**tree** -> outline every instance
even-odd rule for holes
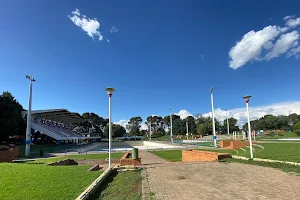
[[[3,92],[0,96],[0,142],[5,140],[6,139],[10,136],[15,135],[25,135],[26,125],[24,120],[22,117],[21,112],[23,109],[21,105],[20,105],[12,94],[8,92]]]
[[[140,133],[140,129],[142,121],[142,118],[138,116],[139,117],[133,117],[131,118],[126,126],[126,128],[128,131],[130,135],[139,135]]]
[[[300,130],[300,122],[299,122],[295,124],[294,123],[293,130],[294,131]]]
[[[82,128],[86,130],[86,132],[98,133],[102,133],[104,131],[104,127],[108,124],[108,119],[105,119],[92,112],[91,113],[87,112],[86,112],[82,114],[82,116],[86,121],[86,122],[81,124]]]
[[[184,134],[184,129],[185,125],[184,127],[183,122],[180,118],[178,119],[176,119],[174,120],[172,126],[173,124],[173,134],[175,135],[179,135]]]
[[[188,116],[184,121],[184,123],[188,122],[188,125],[189,133],[196,133],[197,132],[196,127],[195,118],[191,116]]]
[[[159,128],[164,128],[164,122],[162,117],[160,116],[148,116],[146,120],[146,124],[149,126],[151,123],[151,127],[152,131],[157,132]]]
[[[112,136],[113,138],[117,137],[121,137],[126,135],[126,131],[124,127],[120,125],[116,124],[112,124]],[[103,136],[103,138],[108,138],[109,134],[109,125],[107,124],[104,129]]]
[[[207,117],[199,116],[201,117],[197,118],[195,122],[197,127],[198,134],[207,135],[211,135],[213,134],[212,127],[212,119],[211,117]],[[219,121],[215,119],[215,127],[216,133],[221,132],[222,130],[222,126],[221,126]]]
[[[229,132],[232,133],[234,131],[239,131],[239,127],[235,125],[237,124],[237,119],[231,117],[231,118],[228,119],[229,127]],[[222,132],[225,133],[227,133],[227,120],[226,118],[223,122]]]

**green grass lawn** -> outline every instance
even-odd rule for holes
[[[44,159],[40,159],[33,161],[29,161],[25,163],[34,164],[47,164],[61,160],[69,158],[74,159],[98,159],[103,160],[108,158],[109,154],[105,153],[101,154],[89,154],[73,155],[69,155],[60,157],[48,158]],[[125,153],[112,153],[112,158],[121,158],[124,154]]]
[[[152,151],[150,152],[162,158],[171,162],[178,162],[182,161],[182,155],[181,150],[167,150],[163,151]]]
[[[286,161],[296,162],[300,162],[300,143],[266,143],[260,144],[262,143],[258,144],[261,145],[265,148],[264,149],[254,146],[255,150],[253,153],[255,158],[260,158],[277,160]],[[239,156],[243,156],[250,157],[250,153],[249,148],[243,148],[247,151],[245,152],[238,150],[238,154]]]
[[[253,153],[255,158],[271,159],[276,160],[287,161],[296,162],[300,162],[300,143],[260,143],[259,145],[263,146],[265,148],[263,149],[254,145],[253,148],[255,149]],[[164,151],[152,151],[152,153],[172,162],[180,162],[182,159],[181,150],[166,150]],[[250,151],[249,147],[242,147],[247,151],[245,152],[241,149],[237,149],[238,153],[237,152],[233,150],[219,149],[200,149],[198,150],[226,153],[231,153],[232,155],[236,155],[241,156],[250,157]]]
[[[274,132],[274,134],[262,135],[263,136],[258,136],[255,138],[259,140],[262,139],[273,139],[288,138],[295,138],[299,137],[296,133],[292,132]]]
[[[6,163],[0,163],[0,200],[21,199],[41,199],[45,200],[49,199],[62,200],[74,199],[104,171],[96,171],[90,172],[86,170],[91,166],[57,166],[37,165]]]
[[[249,160],[244,160],[228,158],[221,161],[219,162],[231,163],[229,162],[234,162],[246,164],[259,165],[257,166],[269,167],[279,169],[286,172],[293,173],[297,173],[295,174],[300,175],[300,168],[299,166],[289,165],[290,164],[277,163],[261,162]]]
[[[100,187],[99,191],[95,191],[97,192],[90,198],[88,199],[93,200],[99,199],[104,200],[141,200],[142,198],[142,179],[141,172],[140,170],[138,171],[116,172],[105,181]]]

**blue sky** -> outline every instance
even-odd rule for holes
[[[82,113],[86,111],[96,113],[104,117],[108,116],[107,107],[108,100],[104,87],[115,87],[116,91],[113,97],[113,121],[126,120],[134,116],[167,115],[171,106],[176,114],[180,111],[190,114],[207,113],[211,110],[209,88],[214,87],[215,107],[222,111],[245,107],[241,97],[247,94],[252,95],[251,106],[265,108],[274,105],[280,105],[285,102],[298,102],[300,97],[299,89],[300,55],[299,41],[300,13],[300,1],[254,1],[250,2],[230,1],[79,1],[16,1],[0,0],[0,91],[10,91],[26,109],[28,96],[28,81],[24,75],[32,73],[36,80],[33,89],[33,109],[65,108],[71,111]],[[298,103],[290,112],[298,112]]]

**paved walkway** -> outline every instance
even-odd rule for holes
[[[154,155],[148,152],[143,155],[146,165],[142,173],[144,177],[143,184],[143,199],[150,199],[151,194],[154,194],[156,200],[166,200],[211,199],[295,199],[299,199],[300,195],[300,190],[296,189],[300,182],[300,177],[276,169],[251,165],[236,163],[203,162],[191,163],[168,163],[151,165],[151,158],[154,158],[154,163],[164,162]]]
[[[167,161],[158,156],[147,151],[139,151],[139,156],[141,157],[142,161],[142,165],[144,166],[160,164],[167,162]]]

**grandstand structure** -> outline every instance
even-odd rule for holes
[[[74,131],[74,129],[77,125],[86,121],[86,120],[81,117],[78,113],[70,112],[66,109],[51,109],[49,110],[36,110],[31,111],[31,128],[44,134],[56,140],[59,145],[61,141],[69,141],[73,143],[80,143],[84,140],[88,140],[90,141],[102,138],[99,133],[98,136],[91,136],[91,133],[83,133],[78,131]],[[22,111],[22,115],[25,120],[28,112],[26,111]],[[93,133],[93,135],[98,135],[94,133]]]

